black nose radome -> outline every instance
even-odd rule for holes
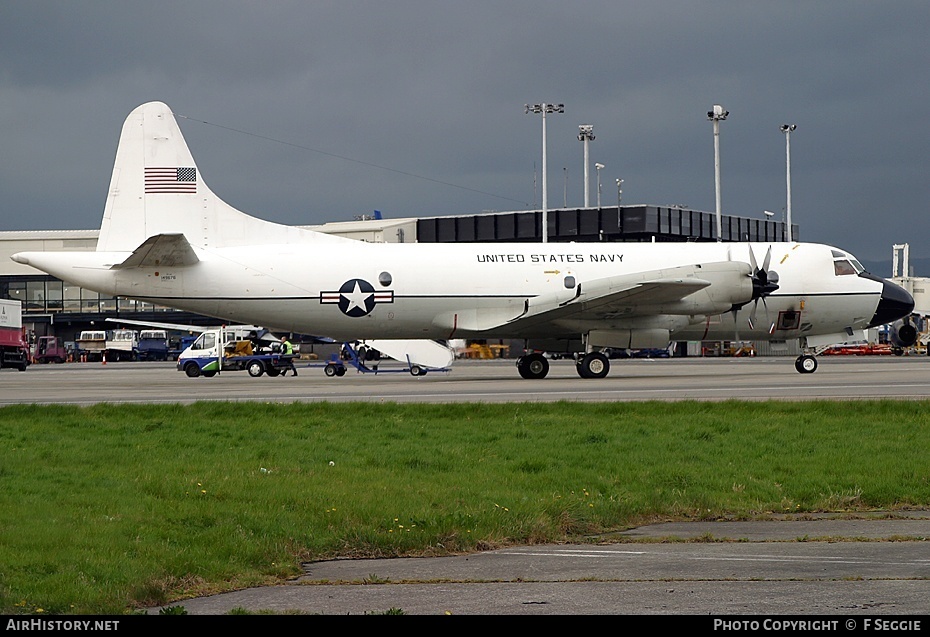
[[[883,282],[883,291],[875,313],[869,324],[870,327],[888,324],[910,315],[914,310],[915,302],[911,294],[901,286],[881,278],[869,275],[865,277]]]

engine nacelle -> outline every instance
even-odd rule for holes
[[[889,330],[889,342],[896,347],[909,347],[915,344],[917,340],[918,334],[916,326],[912,323],[909,317],[904,319],[897,321],[890,325]]]

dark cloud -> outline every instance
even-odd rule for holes
[[[722,206],[726,213],[760,217],[765,209],[781,212],[785,205],[785,139],[778,126],[792,122],[792,212],[803,239],[841,245],[864,259],[888,259],[892,244],[910,241],[912,257],[930,256],[921,242],[930,192],[925,128],[930,118],[930,49],[925,44],[930,12],[919,0],[750,3],[737,1],[583,2],[476,1],[467,3],[387,2],[71,2],[34,1],[5,4],[0,21],[0,124],[4,132],[4,160],[0,178],[4,229],[92,228],[98,226],[122,119],[140,103],[163,100],[175,110],[203,174],[217,193],[246,212],[285,223],[338,222],[376,209],[395,217],[523,209],[539,204],[541,117],[524,113],[524,103],[564,102],[566,113],[548,117],[549,202],[551,207],[582,205],[582,147],[576,138],[579,124],[595,125],[590,161],[603,163],[602,202],[616,202],[615,178],[624,178],[624,203],[679,204],[714,210],[713,139],[706,112],[716,102],[731,111],[721,128]]]

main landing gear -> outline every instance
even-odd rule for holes
[[[608,374],[610,366],[607,356],[600,352],[591,352],[579,357],[576,361],[576,370],[581,378],[605,378]],[[549,361],[540,353],[531,353],[520,357],[516,363],[520,376],[525,379],[540,379],[545,378],[549,371]]]
[[[518,358],[516,363],[518,371],[522,378],[527,379],[542,379],[549,373],[549,362],[542,354],[536,353],[531,353]]]
[[[590,352],[578,358],[576,362],[576,370],[581,378],[603,378],[607,376],[610,365],[607,356],[600,352]]]

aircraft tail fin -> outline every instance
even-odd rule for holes
[[[146,240],[157,235],[182,235],[190,245],[207,249],[249,244],[260,238],[263,243],[287,244],[310,239],[318,241],[345,241],[349,240],[295,227],[268,222],[238,211],[215,195],[204,181],[170,108],[162,102],[149,102],[138,107],[127,117],[121,133],[97,245],[97,251],[132,251],[142,246]]]

